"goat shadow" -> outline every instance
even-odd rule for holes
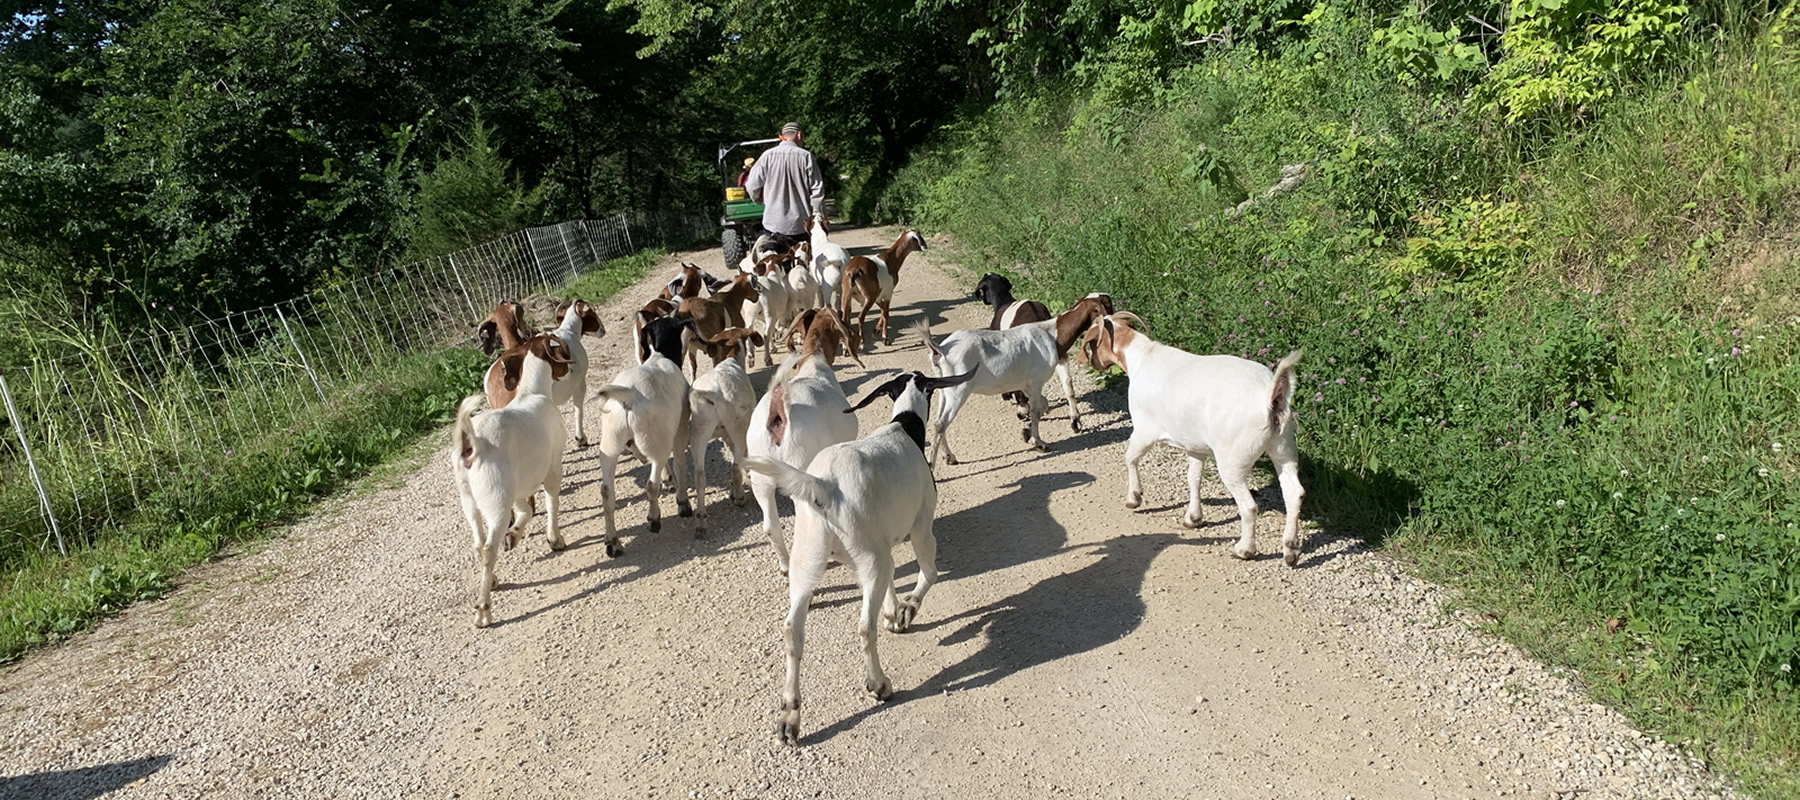
[[[1180,545],[1215,545],[1219,540],[1168,533],[1143,533],[1116,537],[1102,542],[1061,548],[1057,552],[1088,551],[1100,557],[1083,567],[1039,581],[1010,596],[942,620],[915,627],[912,635],[926,634],[954,626],[938,643],[952,646],[985,635],[981,650],[947,667],[918,686],[896,692],[888,703],[858,711],[808,737],[807,744],[822,742],[855,727],[864,718],[890,706],[940,694],[988,687],[1010,675],[1104,647],[1121,640],[1140,626],[1148,609],[1140,594],[1149,566],[1165,548]]]
[[[1093,483],[1094,476],[1076,471],[1031,475],[999,488],[1016,490],[934,521],[933,530],[938,543],[937,564],[942,581],[949,582],[1034,561],[1057,553],[1067,542],[1067,531],[1049,513],[1049,500],[1052,493]],[[860,602],[860,587],[852,581],[816,589],[813,609],[828,608]],[[895,580],[901,588],[909,587],[917,571],[917,564],[904,549],[895,551],[905,560],[897,566]],[[830,595],[830,600],[817,599]]]
[[[159,771],[174,758],[166,754],[67,770],[49,771],[0,779],[0,798],[13,798],[37,800],[89,800],[103,796],[143,779]]]

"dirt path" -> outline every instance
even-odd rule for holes
[[[1401,575],[1348,540],[1312,531],[1301,569],[1229,558],[1235,509],[1216,486],[1201,530],[1179,528],[1185,470],[1173,454],[1147,459],[1145,511],[1123,509],[1124,401],[1079,372],[1078,395],[1093,412],[1086,432],[1072,435],[1059,389],[1044,431],[1054,453],[1027,451],[1009,406],[975,397],[950,432],[965,463],[940,467],[937,532],[942,576],[912,633],[881,636],[882,660],[899,694],[884,705],[863,695],[853,579],[840,567],[829,572],[808,627],[802,748],[786,749],[773,736],[786,588],[754,513],[725,502],[717,444],[711,455],[715,531],[700,541],[666,501],[663,531],[645,532],[641,462],[619,481],[627,556],[608,560],[599,544],[597,467],[591,450],[570,453],[564,506],[572,549],[551,555],[536,521],[526,545],[502,557],[493,629],[472,628],[473,560],[441,445],[398,485],[350,498],[274,543],[194,571],[180,591],[0,673],[0,797],[158,797],[860,797],[901,792],[910,797],[1694,797],[1717,792],[1704,770],[1585,699],[1572,685],[1439,608],[1440,590]],[[909,259],[897,292],[896,331],[927,310],[939,335],[989,319],[937,248]],[[673,269],[660,269],[609,306],[590,381],[603,381],[628,362],[625,314]],[[845,364],[839,374],[853,395],[875,375],[925,365],[924,348],[906,334],[869,357],[869,374]],[[837,238],[864,253],[888,243],[893,231],[850,230]],[[1276,548],[1281,514],[1264,511],[1259,546]],[[880,402],[859,413],[864,434],[888,418]],[[1272,488],[1258,496],[1264,509],[1281,508]],[[716,264],[717,252],[672,256]],[[902,584],[915,574],[904,546]]]

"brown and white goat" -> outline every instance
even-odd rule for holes
[[[935,466],[940,448],[950,464],[958,463],[945,433],[971,394],[1002,395],[1019,391],[1024,397],[1025,440],[1040,450],[1048,450],[1039,433],[1038,424],[1048,405],[1042,394],[1042,386],[1059,367],[1065,377],[1064,391],[1069,394],[1074,427],[1079,431],[1079,414],[1066,375],[1066,351],[1112,304],[1103,294],[1079,300],[1070,310],[1049,320],[1022,324],[1003,330],[966,330],[954,332],[940,344],[932,342],[925,322],[918,325],[931,355],[933,366],[940,376],[973,372],[974,379],[945,390],[932,429],[935,434],[929,460]]]
[[[523,305],[513,300],[506,300],[497,304],[490,314],[476,329],[475,338],[484,354],[489,355],[514,348],[537,333],[525,322]]]
[[[710,339],[726,329],[746,327],[742,314],[744,303],[756,301],[760,295],[753,281],[755,276],[746,272],[733,277],[729,287],[711,297],[692,297],[681,300],[674,318],[681,320],[693,320],[696,332],[704,339]],[[698,376],[698,354],[690,350],[688,357],[693,373]]]
[[[907,255],[912,252],[926,250],[925,240],[916,229],[908,229],[889,247],[875,256],[858,256],[851,258],[844,270],[841,315],[845,322],[849,321],[854,302],[860,299],[863,305],[855,324],[860,338],[865,334],[864,325],[871,306],[879,306],[879,328],[885,344],[892,344],[892,339],[889,324],[890,306],[901,268]]]
[[[491,593],[496,584],[495,567],[500,548],[512,549],[522,538],[534,511],[536,490],[544,489],[548,515],[546,531],[552,550],[562,550],[565,545],[559,529],[559,500],[565,432],[555,403],[549,396],[554,379],[566,376],[571,365],[564,344],[554,335],[540,334],[520,343],[523,365],[516,400],[505,407],[479,413],[484,396],[470,395],[459,406],[452,432],[451,460],[462,509],[473,534],[473,542],[480,565],[476,625],[485,628],[491,621]]]
[[[563,301],[556,310],[563,324],[548,333],[554,335],[565,345],[570,363],[567,373],[556,375],[550,393],[555,404],[573,403],[575,409],[576,423],[576,443],[586,448],[585,421],[586,375],[589,358],[579,339],[582,334],[604,335],[604,328],[597,311],[587,302],[578,301]],[[483,384],[490,408],[504,408],[513,401],[523,374],[525,352],[522,344],[508,349],[488,368]]]
[[[797,316],[787,335],[786,346],[788,352],[795,352],[794,338],[799,337],[802,342],[801,352],[819,354],[831,365],[839,355],[847,354],[861,367],[866,368],[859,355],[861,341],[855,329],[844,326],[835,313],[825,307],[803,311]]]
[[[1282,546],[1285,564],[1297,566],[1302,546],[1298,525],[1304,491],[1298,476],[1299,464],[1292,404],[1295,367],[1302,354],[1298,349],[1281,359],[1273,370],[1259,363],[1230,355],[1196,355],[1154,341],[1137,329],[1138,317],[1122,312],[1103,317],[1091,331],[1091,365],[1098,371],[1116,364],[1130,376],[1128,402],[1133,428],[1125,453],[1127,472],[1126,508],[1136,509],[1143,499],[1137,464],[1152,445],[1165,442],[1188,454],[1189,503],[1180,524],[1193,529],[1204,520],[1200,495],[1203,460],[1210,455],[1226,488],[1236,502],[1240,516],[1240,537],[1231,552],[1245,560],[1255,556],[1254,525],[1258,510],[1248,483],[1255,462],[1266,453],[1274,465],[1286,510]]]

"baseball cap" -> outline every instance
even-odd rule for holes
[[[802,132],[799,123],[795,122],[788,122],[782,127],[781,132],[782,135],[787,135]]]

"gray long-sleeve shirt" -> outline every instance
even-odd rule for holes
[[[784,141],[762,154],[751,168],[745,186],[751,197],[764,203],[763,226],[769,232],[793,236],[805,234],[804,219],[822,206],[823,197],[823,181],[812,154],[790,141]]]

